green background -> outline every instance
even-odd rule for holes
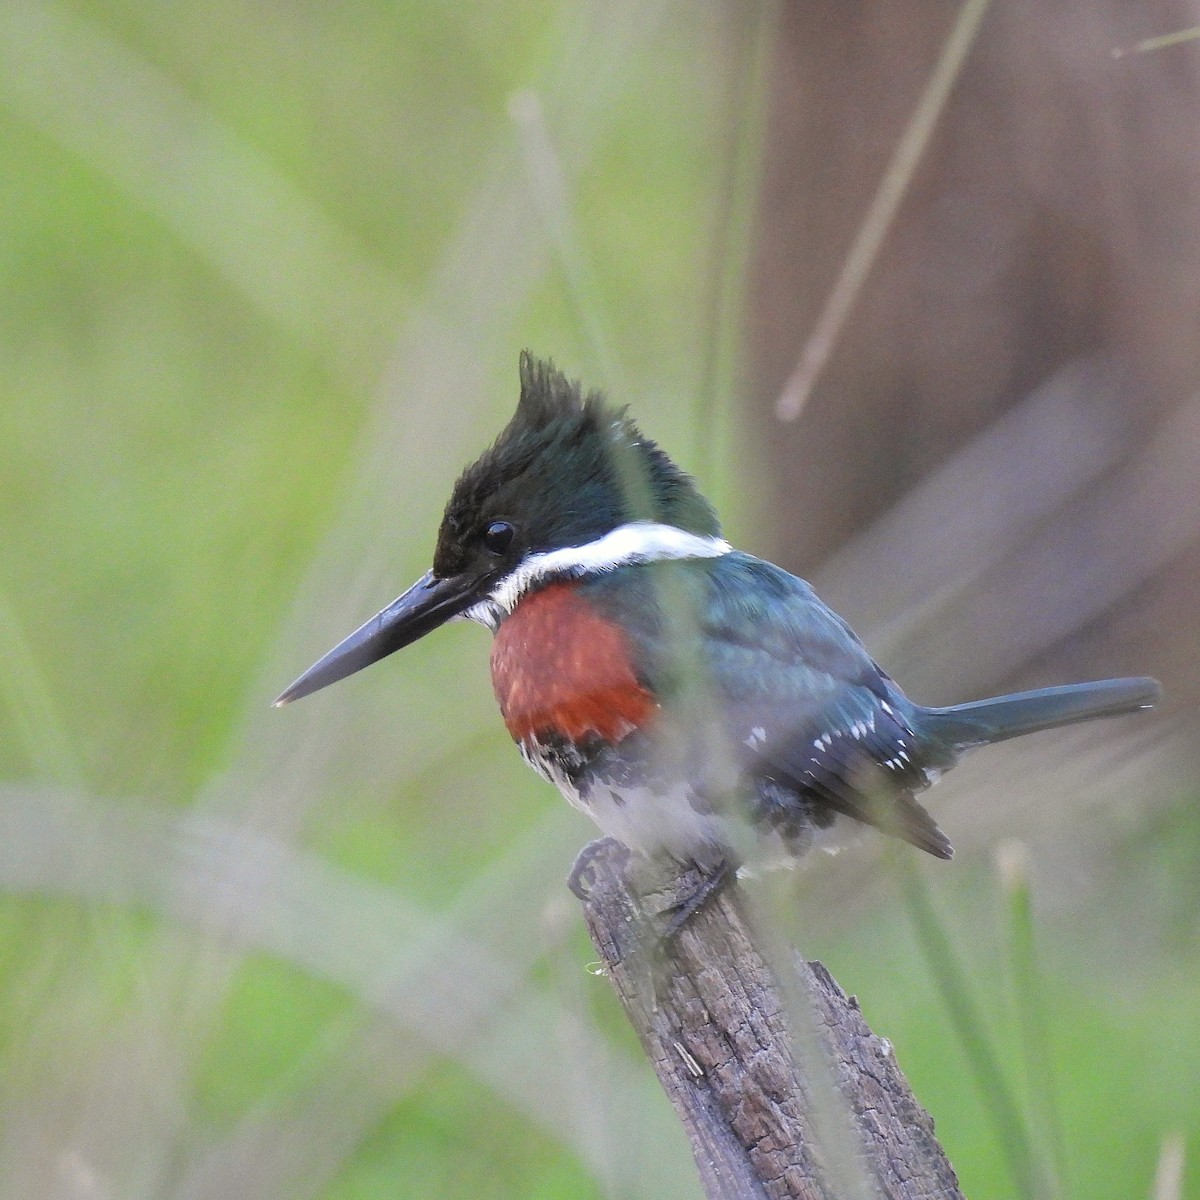
[[[735,178],[752,206],[757,59],[729,60],[729,20],[719,7],[670,5],[95,4],[33,0],[0,9],[0,700],[0,1053],[3,1064],[0,1194],[143,1197],[694,1196],[686,1146],[620,1021],[561,880],[589,828],[519,764],[489,698],[484,631],[458,625],[340,688],[278,713],[268,701],[301,669],[426,568],[439,512],[457,471],[499,428],[514,404],[517,350],[526,345],[621,397],[722,503],[733,540],[755,550],[754,441],[736,402],[736,266],[750,225],[728,215],[729,129],[748,139]],[[1062,899],[1070,883],[1032,873],[1040,996],[1052,1070],[1032,1048],[1015,1001],[1012,941],[1024,928],[984,846],[968,848],[952,868],[918,863],[980,1013],[979,1023],[1040,1145],[1062,1123],[1063,1194],[1096,1200],[1149,1194],[1163,1136],[1200,1132],[1196,862],[1200,831],[1187,788],[1121,842],[1084,913]],[[971,1196],[1016,1196],[1003,1136],[974,1080],[886,856],[873,877],[838,891],[825,864],[796,886],[796,922],[805,953],[822,957],[896,1051]]]

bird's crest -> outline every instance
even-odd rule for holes
[[[516,411],[493,445],[461,474],[446,510],[438,547],[448,552],[475,528],[496,520],[513,521],[531,551],[585,544],[630,521],[655,521],[705,536],[719,535],[718,517],[692,481],[654,442],[644,437],[623,408],[613,407],[599,391],[585,392],[548,361],[523,351],[519,360],[520,396]],[[435,563],[435,569],[450,569],[451,562]]]

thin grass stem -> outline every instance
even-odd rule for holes
[[[1044,989],[1036,955],[1031,887],[1029,881],[1027,851],[1019,842],[1002,843],[998,857],[1007,921],[1009,962],[1019,1034],[1034,1123],[1039,1132],[1036,1166],[1041,1195],[1060,1200],[1065,1191],[1065,1149],[1053,1061],[1045,1011]]]
[[[966,0],[961,9],[911,118],[898,143],[814,329],[803,348],[797,365],[777,400],[776,411],[779,420],[793,420],[799,416],[816,381],[829,358],[850,311],[879,252],[972,45],[988,5],[988,0]]]
[[[536,90],[527,88],[515,92],[509,99],[508,112],[518,132],[525,167],[534,201],[547,231],[576,321],[597,362],[605,387],[611,392],[624,394],[623,377],[612,349],[600,305],[600,293],[572,213],[567,178],[547,125],[540,95]]]
[[[1019,1194],[1032,1200],[1038,1194],[1031,1140],[1019,1104],[1005,1076],[980,1009],[972,993],[964,966],[934,905],[917,867],[904,855],[895,858],[903,892],[916,937],[972,1073]]]
[[[778,26],[779,6],[776,0],[763,0],[750,16],[731,9],[733,24],[728,114],[720,155],[725,167],[720,179],[714,213],[713,256],[709,266],[708,311],[703,320],[709,335],[704,342],[697,393],[694,460],[696,475],[709,483],[721,509],[724,497],[719,478],[720,415],[735,389],[746,292],[747,266],[751,251],[764,152],[769,65]]]

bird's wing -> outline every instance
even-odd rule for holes
[[[692,725],[722,738],[740,773],[767,780],[945,858],[952,852],[946,838],[911,793],[928,782],[918,762],[909,717],[912,707],[843,621],[818,599],[808,583],[765,561],[736,552],[716,559],[686,563],[683,570],[665,571],[655,589],[657,602],[642,610],[659,614],[657,619],[634,622],[639,652],[654,676],[647,681],[666,704],[686,713]]]

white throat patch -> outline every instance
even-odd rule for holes
[[[587,544],[530,555],[499,583],[489,596],[462,614],[495,630],[501,616],[511,613],[521,598],[531,587],[550,578],[568,578],[608,571],[624,565],[674,559],[711,558],[723,556],[732,550],[731,544],[721,538],[690,533],[673,526],[650,522],[633,522],[621,526]]]

